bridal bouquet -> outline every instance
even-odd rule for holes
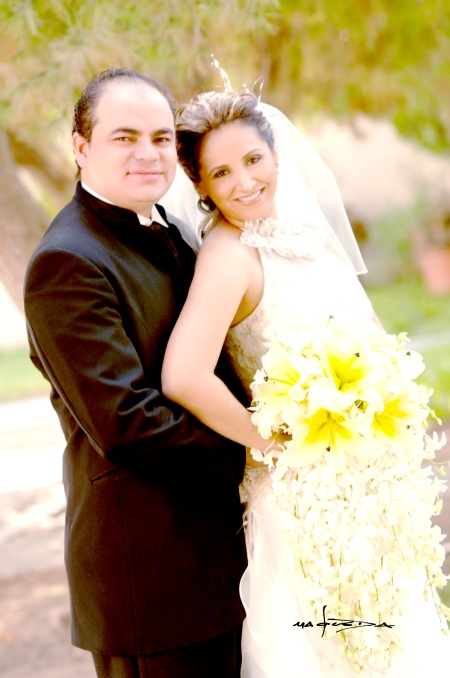
[[[252,418],[262,436],[267,438],[280,430],[291,435],[275,467],[270,452],[263,459],[272,467],[270,500],[290,543],[294,566],[302,572],[305,590],[317,619],[321,619],[325,605],[334,619],[352,621],[351,629],[336,633],[340,651],[348,657],[356,671],[387,668],[394,653],[401,650],[401,627],[413,610],[409,609],[412,589],[423,572],[424,595],[433,595],[439,613],[447,613],[435,590],[447,582],[440,568],[445,556],[440,529],[431,525],[430,517],[440,512],[439,494],[446,486],[423,461],[434,457],[435,450],[446,443],[426,434],[427,421],[433,414],[428,404],[431,392],[414,381],[424,368],[421,356],[407,348],[407,335],[389,335],[372,323],[350,328],[330,318],[327,323],[287,335],[272,343],[253,382]]]

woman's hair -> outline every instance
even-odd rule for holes
[[[199,183],[200,157],[203,143],[208,134],[226,124],[236,122],[255,128],[260,137],[267,143],[272,151],[274,147],[274,138],[270,123],[258,107],[259,99],[251,92],[239,93],[226,91],[224,92],[210,92],[198,93],[186,104],[181,105],[178,109],[175,120],[176,124],[176,138],[178,158],[186,173],[194,184]]]
[[[117,83],[144,85],[151,87],[161,93],[167,101],[172,112],[175,117],[175,103],[173,98],[169,91],[160,83],[152,78],[126,68],[112,68],[101,72],[94,76],[85,88],[75,106],[73,120],[72,133],[78,132],[87,142],[90,142],[93,128],[95,124],[95,114],[98,102],[102,94],[111,84],[115,85]]]

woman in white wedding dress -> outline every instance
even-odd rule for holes
[[[238,402],[213,373],[223,343],[251,401],[251,385],[269,341],[281,334],[325,321],[330,315],[342,320],[378,322],[356,274],[366,271],[341,203],[334,179],[285,117],[277,110],[260,104],[252,94],[227,92],[199,94],[177,114],[177,144],[181,163],[200,196],[201,209],[211,214],[189,296],[169,343],[163,369],[163,391],[216,431],[252,449],[282,451],[277,440],[263,440],[252,422],[250,412]],[[267,499],[270,492],[270,473],[265,465],[251,462],[242,485],[243,499],[247,501],[246,532],[249,564],[241,582],[241,596],[247,615],[243,631],[242,678],[354,678],[357,673],[348,658],[340,654],[333,633],[323,637],[303,589],[301,573],[293,568],[289,543]],[[442,622],[433,603],[422,600],[423,583],[420,575],[402,622],[404,651],[392,658],[391,668],[370,668],[362,674],[367,678],[421,678],[444,675],[450,656],[450,639],[441,632]],[[177,197],[166,205],[171,212],[194,221],[191,208],[182,205]],[[184,200],[191,189],[186,184],[181,192]]]

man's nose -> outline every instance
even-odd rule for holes
[[[137,159],[144,160],[153,160],[158,158],[159,156],[158,150],[155,144],[149,139],[141,138],[136,145],[134,154]]]

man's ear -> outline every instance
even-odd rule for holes
[[[77,162],[79,167],[82,168],[86,166],[87,160],[87,151],[89,147],[89,143],[77,131],[73,135],[72,141],[73,151]]]

